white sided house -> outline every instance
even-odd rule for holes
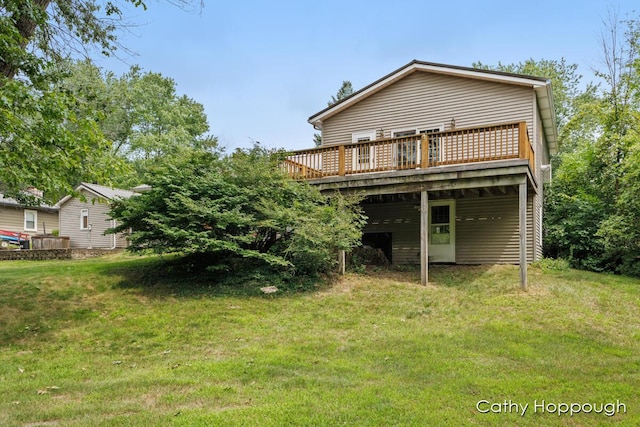
[[[132,191],[107,187],[95,184],[81,183],[75,190],[81,196],[66,196],[58,202],[59,208],[59,236],[69,236],[70,248],[110,249],[125,248],[128,243],[124,235],[105,234],[106,230],[116,226],[117,222],[109,217],[110,203],[118,199],[128,198],[137,194]]]
[[[521,285],[526,286],[526,264],[542,257],[542,226],[543,182],[550,178],[549,159],[557,150],[556,125],[550,80],[543,78],[417,61],[413,61],[339,102],[311,116],[308,121],[322,133],[322,146],[293,152],[284,162],[291,176],[305,180],[325,191],[356,192],[365,196],[364,209],[369,219],[364,231],[363,243],[381,249],[393,264],[421,264],[423,284],[428,282],[428,263],[487,264],[504,263],[521,264]]]

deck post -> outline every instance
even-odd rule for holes
[[[345,275],[346,269],[346,253],[344,250],[340,250],[339,252],[338,250],[338,274],[341,275]]]
[[[345,161],[346,163],[345,146],[341,144],[338,148],[338,172],[339,176],[345,176],[346,166]]]
[[[527,286],[527,182],[519,184],[519,252],[520,274],[520,285],[521,289],[526,290]]]
[[[421,271],[421,285],[428,285],[428,212],[428,192],[424,190],[421,191],[420,226],[420,249]]]
[[[429,152],[428,154],[429,149],[428,144],[428,139],[426,134],[422,134],[420,142],[421,145],[421,149],[420,168],[426,169],[429,165],[428,164]]]

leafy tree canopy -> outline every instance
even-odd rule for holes
[[[91,115],[81,115],[75,95],[59,84],[67,74],[65,58],[72,54],[89,55],[93,49],[105,55],[110,55],[120,48],[117,38],[118,30],[128,25],[124,12],[127,7],[146,7],[142,0],[105,1],[93,0],[0,0],[0,134],[0,191],[9,196],[24,199],[23,189],[34,185],[45,193],[45,202],[54,203],[57,197],[71,191],[75,183],[82,179],[107,183],[111,172],[117,169],[117,165],[106,165],[95,158],[104,159],[103,153],[111,147],[109,139],[105,138]],[[190,0],[177,0],[177,4],[190,4]]]
[[[598,271],[608,271],[640,276],[640,228],[640,180],[638,174],[640,167],[640,84],[640,22],[635,19],[620,19],[613,13],[604,24],[602,40],[602,68],[595,72],[602,82],[598,85],[588,84],[580,91],[580,78],[575,65],[568,65],[563,61],[528,61],[518,64],[497,66],[492,69],[549,77],[554,89],[554,100],[559,127],[560,153],[553,159],[554,173],[553,183],[545,192],[545,211],[544,222],[546,255],[567,258],[573,266]],[[476,66],[487,68],[479,62]]]
[[[60,84],[67,90],[73,93],[78,101],[78,115],[93,117],[102,133],[112,146],[104,152],[105,161],[125,166],[111,178],[115,185],[128,188],[146,181],[148,171],[159,166],[168,159],[183,155],[186,150],[215,148],[216,140],[208,134],[209,128],[203,105],[184,95],[178,95],[175,81],[158,73],[144,72],[135,65],[125,74],[117,76],[110,72],[103,72],[89,61],[69,63],[69,76]]]

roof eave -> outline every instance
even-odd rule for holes
[[[543,86],[535,88],[538,105],[542,122],[543,130],[549,151],[550,155],[555,155],[558,151],[557,123],[555,113],[551,82],[547,80],[547,83]]]

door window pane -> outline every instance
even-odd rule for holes
[[[431,221],[430,238],[431,244],[438,245],[450,244],[450,205],[444,205],[442,206],[431,206]]]
[[[444,245],[450,243],[450,225],[431,225],[431,244],[436,245]]]
[[[431,206],[431,220],[432,224],[450,224],[450,205],[444,205],[442,206]]]

